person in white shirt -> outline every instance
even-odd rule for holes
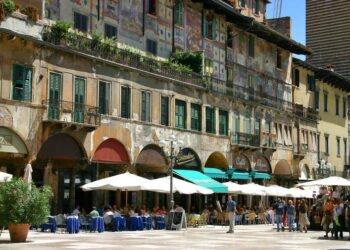
[[[78,206],[73,210],[72,215],[78,216],[80,213],[80,206]]]

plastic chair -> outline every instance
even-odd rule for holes
[[[54,216],[50,216],[47,218],[47,222],[43,224],[39,227],[41,227],[41,232],[44,232],[45,230],[49,230],[53,233],[57,232],[56,231],[57,226],[56,219]]]
[[[155,225],[156,229],[160,230],[165,229],[165,218],[162,216],[156,216],[155,219]]]
[[[66,219],[63,214],[58,214],[56,217],[56,222],[57,228],[61,228],[61,233],[64,229],[65,232],[67,227],[66,223]]]
[[[152,218],[149,216],[142,216],[142,220],[143,226],[146,230],[151,230],[152,228]]]
[[[91,217],[89,216],[79,216],[80,227],[83,231],[84,228],[86,232],[87,231],[90,229],[91,225]]]
[[[242,224],[241,217],[238,213],[236,216],[235,214],[235,225],[241,225]]]

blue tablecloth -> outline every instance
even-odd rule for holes
[[[165,217],[163,216],[155,216],[155,228],[161,230],[161,229],[165,229]]]
[[[130,217],[130,230],[134,231],[139,230],[143,230],[143,226],[142,217],[140,216],[132,216],[134,217]]]
[[[71,234],[75,233],[79,233],[80,225],[80,224],[79,220],[77,216],[69,216],[66,221],[67,227],[67,231]]]
[[[142,216],[143,227],[148,230],[151,230],[152,228],[152,217],[150,216]]]
[[[49,230],[53,233],[55,233],[57,228],[56,220],[55,216],[48,216],[48,222],[41,225],[41,231],[43,232],[44,230],[51,229]]]
[[[90,231],[94,231],[92,232],[98,231],[100,233],[105,231],[104,225],[104,221],[103,217],[93,217],[91,221],[91,224]]]
[[[114,217],[114,231],[125,231],[126,229],[126,221],[124,217],[118,216],[116,217]]]

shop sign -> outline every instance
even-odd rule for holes
[[[243,155],[235,155],[233,161],[235,170],[236,169],[250,171],[250,163],[247,157]]]

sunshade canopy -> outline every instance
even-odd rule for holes
[[[241,185],[242,190],[241,190],[240,194],[250,195],[254,195],[265,196],[265,187],[254,183],[251,183],[247,184]]]
[[[296,185],[296,187],[309,186],[350,186],[350,181],[344,178],[335,176],[331,176],[331,177],[326,178],[308,182],[300,183]]]
[[[222,170],[217,168],[205,167],[203,170],[204,174],[212,178],[215,178],[228,179],[228,176],[226,172]]]
[[[242,185],[235,183],[229,181],[229,182],[222,183],[224,184],[224,185],[228,187],[228,193],[237,193],[241,192],[242,188]]]
[[[192,170],[173,169],[174,173],[175,173],[183,178],[188,180],[193,183],[212,190],[217,193],[226,193],[228,190],[227,186],[223,185],[223,184],[218,182],[206,175],[198,171]]]
[[[1,172],[0,173],[0,182],[4,182],[9,181],[12,179],[12,175],[7,173]]]

